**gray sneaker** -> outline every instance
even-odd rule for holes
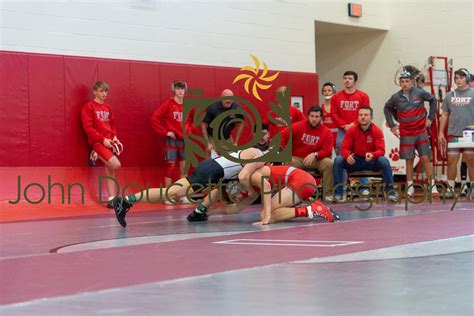
[[[393,192],[388,195],[388,200],[393,203],[395,203],[399,201],[399,197],[397,193],[395,192]]]
[[[324,200],[326,203],[330,203],[334,202],[334,197],[330,195],[327,195],[324,199]]]
[[[444,192],[444,198],[448,198],[449,199],[454,198],[454,195],[452,191],[448,189]]]
[[[337,193],[334,197],[335,202],[338,203],[345,203],[347,199],[346,195],[337,195]]]

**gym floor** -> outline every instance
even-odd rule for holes
[[[474,315],[474,203],[467,201],[459,202],[453,212],[449,200],[445,204],[439,202],[410,205],[406,212],[403,205],[376,204],[368,211],[358,211],[351,203],[334,205],[334,209],[341,215],[341,222],[328,223],[321,219],[299,219],[262,227],[255,227],[250,224],[258,219],[259,207],[252,207],[238,215],[213,215],[206,223],[188,223],[184,217],[193,209],[187,206],[163,207],[159,209],[128,213],[128,228],[120,227],[112,213],[69,217],[13,221],[0,224],[0,305],[1,315],[244,315]]]

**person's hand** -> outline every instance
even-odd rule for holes
[[[368,154],[367,152],[365,158],[367,162],[371,161],[374,157],[374,156],[373,154],[369,152]]]
[[[354,165],[356,161],[355,162],[354,155],[355,154],[350,154],[346,160],[349,165]]]
[[[257,198],[255,197],[259,194],[258,193],[253,187],[249,187],[246,192],[247,192],[249,198]]]
[[[440,134],[439,132],[438,139],[440,147],[441,154],[444,159],[446,156],[447,146],[447,142],[445,136],[443,132],[441,132]]]
[[[213,145],[211,142],[208,142],[207,145],[207,149],[208,153],[210,153],[214,150],[214,146]]]
[[[112,142],[120,142],[117,137],[118,136],[114,136],[112,140]]]
[[[392,128],[391,129],[392,133],[398,138],[400,138],[400,134],[399,125],[396,125]]]
[[[306,167],[310,167],[316,160],[317,159],[315,153],[310,153],[305,157],[303,161],[303,165]]]
[[[344,125],[344,128],[345,132],[346,132],[355,125],[353,124],[355,123],[349,123],[351,124]]]
[[[113,141],[111,139],[105,138],[103,142],[103,145],[108,148],[112,148],[113,144],[112,146]]]
[[[174,132],[170,131],[167,133],[167,136],[174,140],[176,139],[176,136]]]
[[[270,223],[271,217],[271,213],[269,213],[267,214],[263,209],[261,212],[261,221],[256,222],[252,223],[252,225],[257,226],[269,225]]]
[[[430,119],[426,119],[426,127],[429,128],[431,126],[432,122]]]

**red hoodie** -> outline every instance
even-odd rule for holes
[[[268,123],[268,128],[270,140],[276,134],[284,129],[288,126],[278,125],[272,122],[267,118],[269,117],[265,117],[264,122]],[[305,120],[305,117],[303,113],[299,110],[293,106],[290,106],[289,111],[291,124],[301,121]],[[272,111],[271,112],[270,110],[269,115],[281,122],[286,123],[286,121]]]
[[[183,105],[177,103],[172,96],[171,98],[165,101],[156,109],[151,118],[151,123],[154,130],[159,134],[165,137],[169,131],[174,132],[177,138],[182,140],[183,138],[182,130],[183,112]]]
[[[292,124],[292,155],[297,157],[304,158],[311,153],[317,153],[319,159],[330,157],[332,153],[332,145],[333,143],[331,131],[321,123],[317,126],[313,128],[306,119],[305,120]],[[284,148],[288,142],[289,136],[289,127],[282,131],[282,148]]]
[[[323,113],[323,124],[330,129],[331,132],[333,137],[333,147],[336,148],[336,141],[337,139],[338,129],[337,127],[333,121],[331,113],[326,111],[324,104],[321,105],[321,106]]]
[[[101,104],[94,101],[88,101],[83,107],[81,113],[81,118],[84,129],[88,137],[88,141],[90,145],[97,143],[103,143],[104,139],[107,138],[111,139],[117,134],[116,132],[114,118],[112,112],[111,106],[105,103]]]
[[[352,123],[357,123],[358,115],[358,108],[362,106],[370,106],[370,100],[368,95],[362,91],[358,90],[351,94],[346,93],[345,90],[341,90],[331,97],[331,113],[333,121],[338,128],[342,129],[344,125]]]
[[[371,122],[369,129],[365,132],[360,128],[359,124],[357,124],[348,130],[345,135],[341,147],[341,153],[344,159],[347,159],[350,154],[354,153],[356,156],[365,157],[366,153],[372,153],[375,159],[385,155],[385,147],[384,136],[382,131],[379,127],[372,123]]]

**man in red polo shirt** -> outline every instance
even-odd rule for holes
[[[381,171],[383,180],[386,185],[385,189],[391,202],[395,202],[399,199],[395,191],[393,191],[393,173],[388,159],[384,157],[385,151],[385,145],[383,133],[379,127],[372,123],[373,110],[367,106],[363,106],[358,109],[358,123],[348,130],[341,145],[341,155],[336,158],[333,165],[333,170],[335,187],[335,197],[337,201],[343,201],[342,193],[343,193],[343,171],[352,172],[365,170],[374,171]]]
[[[333,184],[332,163],[331,157],[333,140],[332,139],[332,134],[329,128],[322,124],[322,108],[317,105],[311,107],[308,111],[308,116],[306,120],[292,124],[292,160],[291,165],[301,169],[317,169],[323,176],[323,195],[327,201],[330,198],[326,196],[331,193]],[[282,147],[284,148],[288,142],[290,131],[287,127],[282,133]]]

